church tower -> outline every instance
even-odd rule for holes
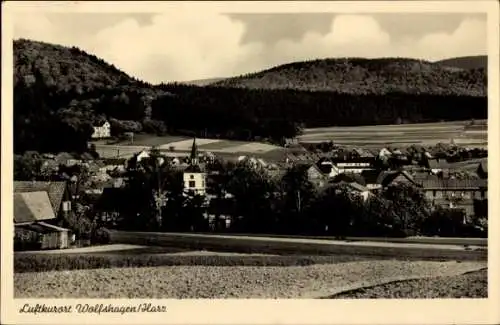
[[[187,193],[191,193],[199,195],[205,195],[206,191],[206,180],[207,176],[203,166],[199,165],[198,150],[196,143],[196,139],[194,137],[189,160],[189,166],[185,169],[183,174],[184,186],[184,191]]]
[[[198,149],[196,143],[196,138],[193,138],[193,141],[190,156],[190,165],[194,166],[199,164],[198,157]]]

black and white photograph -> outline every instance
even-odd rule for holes
[[[12,13],[12,157],[11,215],[1,216],[13,224],[1,234],[13,237],[13,295],[14,299],[395,299],[431,299],[488,298],[488,185],[488,169],[498,167],[488,163],[488,68],[492,58],[488,53],[488,12],[467,11],[335,11],[335,2],[327,2],[329,10],[287,11],[295,5],[290,1],[270,10],[238,10],[236,6],[213,5],[214,10],[196,10],[196,3],[171,2],[166,9],[146,11],[122,10],[100,10],[96,1],[94,11],[61,9],[63,1]]]

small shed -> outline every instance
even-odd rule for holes
[[[38,249],[61,249],[68,248],[70,240],[69,235],[70,230],[65,228],[60,227],[43,222],[36,222],[36,223],[21,225],[16,226],[17,228],[27,230],[36,233],[38,236]]]
[[[67,248],[69,245],[69,229],[58,227],[49,223],[51,220],[55,220],[56,216],[47,192],[43,191],[37,191],[35,192],[14,193],[14,216],[15,236],[20,242],[14,244],[19,247],[28,244],[33,248],[42,249],[54,249]],[[25,242],[21,234],[31,233],[31,239],[29,243]]]

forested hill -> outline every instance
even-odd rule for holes
[[[480,55],[476,56],[471,56],[452,58],[435,62],[444,66],[453,67],[464,69],[477,69],[481,68],[483,69],[487,69],[487,62],[488,60],[486,55]]]
[[[14,45],[14,149],[16,153],[32,150],[44,152],[85,151],[93,130],[92,125],[105,119],[111,122],[113,135],[119,135],[127,131],[165,134],[195,134],[211,137],[246,140],[265,139],[279,141],[284,137],[293,137],[303,127],[387,124],[400,122],[408,123],[487,118],[487,101],[484,95],[485,75],[481,70],[466,71],[449,68],[438,68],[430,64],[420,66],[420,70],[430,69],[428,79],[399,68],[411,60],[394,61],[351,59],[352,71],[364,71],[354,62],[364,62],[365,70],[378,78],[361,81],[348,79],[356,73],[342,74],[347,78],[339,85],[350,88],[352,93],[335,90],[321,91],[308,89],[303,85],[318,85],[320,79],[298,79],[299,74],[292,71],[302,71],[302,76],[318,75],[327,80],[320,67],[330,61],[294,64],[270,70],[263,75],[285,76],[272,71],[289,71],[291,89],[252,89],[217,86],[201,86],[181,84],[152,85],[129,76],[105,61],[79,49],[26,40],[16,40]],[[401,75],[402,70],[430,90],[444,80],[444,76],[456,79],[445,87],[457,90],[469,79],[468,88],[461,92],[438,94],[422,92],[417,95],[413,89],[403,87],[405,80]],[[389,87],[366,94],[355,93],[357,88],[366,90],[375,84],[380,85],[383,77]],[[305,70],[304,65],[316,67]],[[446,72],[441,75],[433,70]],[[302,85],[303,89],[294,85]]]
[[[122,85],[132,85],[138,82],[114,66],[95,56],[87,53],[76,47],[68,47],[23,39],[14,41],[13,47],[14,53],[14,81],[15,85],[22,84],[29,86],[38,81],[43,80],[45,86],[64,91],[74,91],[81,94],[81,93],[103,88],[110,88]]]
[[[394,92],[413,94],[466,95],[475,96],[485,96],[486,90],[486,77],[484,69],[470,70],[460,69],[420,60],[400,58],[367,59],[359,58],[349,58],[347,59],[326,59],[298,62],[282,65],[263,71],[223,80],[213,84],[217,86],[256,89],[289,89],[315,91],[330,91],[338,93],[359,94],[384,94]]]
[[[92,132],[92,124],[111,118],[126,120],[141,121],[148,118],[151,112],[151,102],[159,96],[168,95],[168,93],[130,76],[103,60],[76,47],[67,47],[35,41],[20,39],[13,42],[14,58],[14,127],[16,136],[14,146],[16,151],[33,150],[49,151],[56,150],[84,150]]]

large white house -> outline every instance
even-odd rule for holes
[[[94,139],[103,138],[109,138],[111,135],[111,126],[109,122],[107,121],[105,121],[102,125],[98,125],[93,127],[94,129],[94,131],[91,137]]]
[[[199,164],[198,157],[198,153],[196,143],[196,139],[193,139],[193,143],[190,156],[190,165],[185,169],[183,173],[184,191],[187,193],[192,193],[198,195],[206,195],[206,183],[207,175],[205,171]]]

